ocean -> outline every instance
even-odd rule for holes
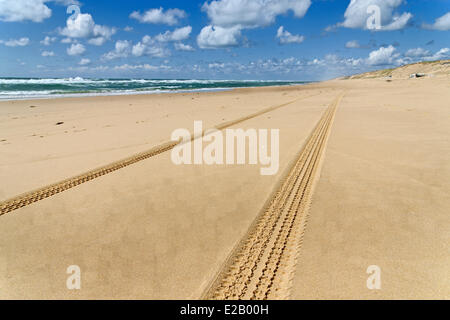
[[[252,87],[279,86],[285,86],[303,84],[309,83],[306,81],[297,81],[237,80],[175,80],[129,79],[89,79],[77,77],[73,78],[46,79],[42,78],[0,78],[0,100],[11,100],[83,96],[112,95],[141,94],[175,92],[206,91],[215,91],[228,90],[233,88]]]

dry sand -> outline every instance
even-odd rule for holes
[[[141,152],[170,139],[171,132],[179,127],[192,130],[193,120],[201,120],[209,127],[285,103],[291,104],[238,124],[235,128],[280,128],[280,172],[274,176],[260,176],[258,166],[175,166],[166,152],[103,176],[0,217],[0,298],[125,299],[171,299],[200,298],[259,213],[331,102],[345,90],[346,95],[339,105],[317,180],[303,243],[290,287],[291,298],[450,298],[449,212],[450,206],[450,119],[449,115],[450,85],[447,78],[400,80],[340,80],[298,87],[243,89],[218,93],[197,93],[0,102],[0,202],[4,200]],[[382,268],[382,290],[372,292],[366,288],[367,266],[376,264]],[[82,272],[82,290],[69,292],[66,287],[68,265],[79,265]]]

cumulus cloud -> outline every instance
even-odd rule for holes
[[[0,44],[2,44],[9,47],[27,46],[28,45],[30,41],[29,38],[25,37],[23,37],[19,39],[11,39],[6,41],[2,40],[0,40]]]
[[[424,60],[429,61],[439,60],[448,59],[450,58],[450,48],[443,48],[434,54],[430,56],[425,57]]]
[[[358,41],[356,40],[351,40],[353,41],[348,41],[345,46],[347,48],[359,48],[361,47]]]
[[[291,34],[289,31],[285,30],[283,26],[280,26],[277,32],[277,37],[279,40],[280,44],[287,44],[298,43],[298,44],[303,42],[305,38],[304,36],[296,35]]]
[[[135,11],[130,14],[130,18],[135,19],[142,23],[161,24],[174,25],[178,24],[180,19],[186,18],[186,12],[182,10],[178,9],[169,9],[165,11],[161,6],[159,9],[151,9],[141,14],[139,11]]]
[[[238,46],[240,42],[241,32],[240,26],[237,26],[229,28],[225,28],[218,26],[211,26],[211,25],[203,28],[197,38],[197,42],[199,47],[203,49],[211,49],[224,48],[229,47]]]
[[[131,48],[131,42],[126,40],[120,40],[116,42],[114,50],[109,52],[105,54],[102,58],[106,60],[111,60],[119,58],[125,58],[129,56]]]
[[[83,54],[86,50],[84,46],[84,45],[77,43],[78,44],[73,44],[68,48],[67,49],[67,54],[71,56],[75,56]]]
[[[176,29],[173,31],[167,31],[163,34],[160,34],[155,37],[155,40],[161,42],[180,41],[188,39],[192,31],[192,27],[191,26],[187,26],[185,27]]]
[[[113,67],[115,71],[119,71],[123,72],[130,71],[152,71],[169,72],[174,70],[174,68],[170,66],[164,65],[156,66],[148,64],[144,64],[134,65],[125,64],[123,65]]]
[[[74,20],[74,18],[68,18],[66,23],[66,27],[60,30],[60,34],[69,38],[91,38],[88,43],[95,45],[101,45],[111,38],[111,36],[115,34],[117,30],[114,28],[109,27],[95,24],[95,22],[91,15],[86,13],[79,13]]]
[[[88,65],[91,63],[91,60],[86,58],[84,58],[80,60],[79,65],[83,66]]]
[[[311,0],[216,0],[209,3],[207,1],[202,8],[207,14],[213,25],[224,27],[232,27],[239,25],[244,28],[251,28],[267,26],[274,23],[277,16],[284,14],[290,11],[292,11],[296,17],[301,18],[305,15],[311,4]]]
[[[367,58],[367,63],[372,66],[386,65],[390,65],[394,63],[395,59],[399,57],[399,53],[396,53],[396,48],[391,45],[387,47],[381,47],[377,50],[372,51],[369,55],[368,60]]]
[[[430,55],[430,51],[422,48],[416,48],[412,49],[409,49],[405,54],[406,57],[425,57]]]
[[[137,43],[137,44],[133,46],[132,50],[132,54],[135,56],[139,57],[144,55],[146,51],[147,47],[144,43],[140,42]]]
[[[344,15],[345,20],[337,25],[345,28],[364,29],[368,30],[367,22],[372,13],[367,12],[369,6],[377,6],[380,10],[381,27],[378,31],[388,31],[399,30],[405,28],[413,17],[411,13],[406,12],[399,14],[394,12],[405,0],[351,0],[351,1]]]
[[[427,29],[431,29],[443,31],[447,31],[450,30],[450,12],[447,13],[438,19],[436,19],[435,23],[431,25],[425,24],[422,26]]]
[[[0,0],[0,21],[11,22],[17,22],[29,20],[35,22],[41,22],[47,18],[51,17],[52,10],[45,5],[46,0]]]
[[[154,39],[147,35],[146,35],[138,43],[133,46],[131,52],[134,56],[138,57],[145,56],[149,56],[161,58],[166,57],[170,55],[170,51]]]
[[[58,39],[55,37],[51,37],[47,36],[41,41],[40,42],[41,44],[47,46],[48,46],[52,43],[56,41]]]
[[[191,46],[186,44],[180,43],[176,43],[174,44],[175,50],[180,51],[194,51],[195,49]]]
[[[422,50],[413,49],[414,51],[409,50],[403,54],[399,53],[394,46],[387,46],[371,52],[367,58],[351,58],[341,57],[335,54],[326,54],[323,58],[301,59],[294,57],[283,59],[274,58],[270,59],[253,61],[245,64],[237,62],[225,62],[217,61],[206,63],[206,68],[211,72],[217,73],[232,74],[240,73],[249,75],[262,74],[278,74],[283,75],[292,74],[311,75],[311,77],[321,74],[323,79],[327,79],[335,77],[370,71],[382,67],[393,67],[408,63],[443,59],[450,56],[450,48],[443,48],[437,52],[424,57],[408,57],[407,54],[425,54]],[[204,72],[203,66],[194,65],[190,67],[193,72]]]
[[[330,76],[335,76],[348,73],[352,71],[359,71],[364,65],[364,59],[345,58],[341,58],[336,55],[325,55],[322,59],[316,58],[311,60],[301,59],[293,57],[282,59],[273,58],[271,59],[261,59],[247,63],[214,61],[207,64],[206,66],[210,72],[218,73],[231,74],[241,73],[254,76],[256,74],[279,74],[285,76],[288,74],[295,74],[300,72],[304,77],[307,72],[314,75],[323,74]],[[195,65],[192,68],[193,72],[204,72],[203,67]]]
[[[239,46],[241,43],[242,30],[263,27],[273,24],[278,16],[292,11],[295,17],[302,18],[308,10],[311,4],[311,0],[214,0],[203,5],[202,10],[206,12],[211,24],[203,28],[197,38],[197,42],[200,48],[205,49],[212,49]],[[300,43],[305,39],[301,36],[293,35],[283,30],[279,38],[281,43]]]
[[[50,57],[55,56],[55,53],[52,51],[44,51],[40,54],[44,57]]]
[[[95,38],[89,39],[88,42],[89,44],[97,46],[102,46],[107,40],[107,38],[103,37],[97,37]]]
[[[306,65],[311,66],[327,68],[334,67],[334,68],[338,66],[341,68],[354,68],[362,66],[364,63],[364,59],[358,58],[341,58],[338,56],[334,54],[328,54],[322,59],[318,59],[316,58],[311,60],[306,63]]]
[[[48,2],[54,2],[61,5],[79,4],[79,2],[75,0],[0,0],[0,21],[11,22],[20,22],[24,21],[41,22],[46,19],[51,17],[53,11],[45,4]]]

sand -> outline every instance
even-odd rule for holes
[[[345,96],[339,105],[316,178],[308,222],[305,226],[303,244],[298,243],[298,257],[287,289],[292,299],[351,298],[450,298],[449,240],[450,222],[447,214],[450,207],[450,119],[448,109],[450,86],[446,78],[435,78],[387,81],[381,80],[339,80],[297,87],[242,89],[225,92],[78,98],[28,101],[0,102],[0,202],[8,199],[150,149],[169,140],[173,130],[179,128],[192,129],[194,120],[202,120],[208,128],[279,105],[288,105],[237,124],[233,128],[280,129],[280,171],[275,176],[260,176],[259,166],[175,166],[170,159],[170,152],[161,153],[21,208],[0,216],[0,298],[5,299],[197,299],[202,297],[277,188],[307,139],[331,102],[345,91]],[[82,289],[73,291],[66,289],[66,268],[78,264],[82,273]],[[370,291],[366,286],[368,265],[379,265],[382,271],[382,290]]]

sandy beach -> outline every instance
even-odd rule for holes
[[[243,241],[250,236],[262,237],[265,230],[257,221],[263,221],[271,200],[280,191],[296,185],[294,177],[311,177],[297,184],[305,199],[285,195],[302,208],[286,214],[285,222],[291,219],[295,235],[283,234],[283,226],[268,216],[266,224],[286,236],[286,246],[293,252],[286,259],[281,252],[273,272],[277,276],[268,286],[283,286],[282,294],[271,288],[269,298],[314,299],[450,299],[450,220],[448,216],[450,205],[450,80],[448,75],[417,79],[385,78],[336,80],[299,86],[238,89],[222,92],[74,98],[26,101],[0,101],[0,202],[5,203],[27,193],[120,161],[170,142],[171,133],[178,128],[193,130],[194,120],[202,120],[205,128],[280,129],[280,170],[274,176],[262,176],[256,165],[176,165],[171,161],[170,150],[150,155],[141,160],[96,174],[62,190],[26,200],[22,207],[5,210],[0,218],[0,299],[202,299],[228,281],[223,276],[233,263],[233,255],[244,249]],[[67,290],[67,267],[78,265],[82,273],[82,290]],[[381,290],[368,290],[366,269],[372,265],[381,267]],[[269,271],[273,255],[268,254]],[[280,267],[284,278],[277,278]],[[235,293],[223,293],[232,299]],[[261,284],[254,283],[256,293]]]

